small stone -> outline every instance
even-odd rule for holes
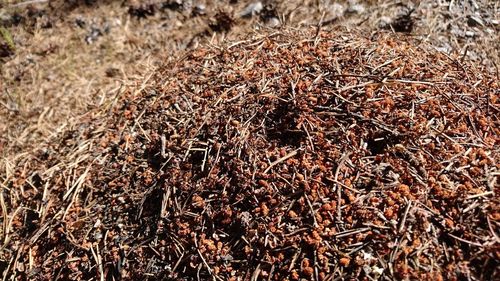
[[[202,4],[198,4],[200,5],[196,5],[193,9],[192,12],[193,16],[198,16],[207,14],[206,13],[206,6]]]
[[[103,236],[101,232],[99,231],[100,232],[96,232],[94,235],[94,239],[97,240],[101,240]]]
[[[94,228],[97,228],[101,226],[101,224],[102,224],[100,219],[97,219],[97,220],[94,225]]]
[[[328,7],[328,11],[330,12],[330,16],[337,17],[339,17],[343,15],[346,10],[345,8],[342,4],[338,3],[334,3]]]
[[[278,18],[274,17],[273,17],[266,19],[266,25],[269,27],[276,27],[280,25],[281,23]]]
[[[357,3],[354,1],[350,1],[349,0],[350,4],[346,11],[348,13],[357,14],[361,14],[365,12],[365,7],[361,4]]]
[[[248,18],[258,14],[262,11],[263,7],[263,5],[261,1],[256,1],[258,2],[254,2],[247,5],[240,14],[240,16],[244,18]]]

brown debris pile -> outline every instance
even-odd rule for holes
[[[170,279],[181,280],[331,280],[338,277],[364,280],[413,278],[438,280],[468,277],[478,280],[498,276],[499,245],[498,238],[500,215],[498,202],[499,80],[485,71],[460,62],[421,43],[381,33],[368,39],[358,34],[338,31],[304,33],[280,31],[253,39],[197,49],[126,91],[107,108],[112,108],[106,118],[101,111],[48,146],[32,163],[21,163],[4,193],[23,190],[9,202],[2,201],[2,209],[12,219],[5,228],[4,275],[30,280],[102,278],[108,280]]]

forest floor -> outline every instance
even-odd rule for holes
[[[250,276],[266,278],[287,276],[322,279],[346,272],[352,276],[384,276],[392,278],[423,278],[417,267],[434,273],[432,263],[453,265],[439,273],[446,278],[471,275],[476,279],[487,278],[484,274],[498,274],[491,264],[498,264],[498,200],[494,186],[498,176],[498,113],[498,95],[500,35],[500,4],[496,1],[358,1],[181,1],[97,1],[90,0],[8,1],[0,3],[0,177],[2,217],[0,268],[6,278],[12,276],[23,279],[80,278],[143,278],[147,276],[188,277],[209,278],[229,277],[251,269]],[[458,84],[457,88],[420,86],[422,107],[444,111],[428,101],[436,94],[437,104],[449,106],[450,117],[459,107],[479,110],[465,122],[446,126],[471,129],[471,147],[446,146],[434,153],[445,159],[437,165],[434,158],[414,152],[435,150],[424,133],[401,132],[387,137],[376,128],[338,125],[367,138],[333,147],[322,144],[321,161],[310,156],[324,135],[330,133],[328,116],[317,114],[309,102],[333,105],[316,91],[293,116],[270,117],[275,123],[261,133],[274,147],[263,154],[252,154],[255,159],[270,157],[269,166],[254,166],[258,179],[243,172],[246,168],[232,150],[212,142],[212,133],[203,134],[206,141],[177,143],[165,151],[167,141],[160,131],[168,131],[169,122],[209,124],[227,133],[228,144],[232,133],[215,120],[192,121],[159,104],[147,91],[168,93],[160,99],[165,105],[177,98],[162,84],[166,78],[181,75],[168,83],[174,89],[183,91],[185,85],[196,85],[195,91],[207,91],[202,99],[187,95],[186,105],[180,101],[178,111],[185,111],[193,104],[214,104],[210,94],[229,81],[242,89],[250,86],[288,88],[271,79],[267,84],[242,72],[237,61],[248,62],[268,36],[267,50],[283,55],[283,61],[259,52],[257,60],[269,59],[270,65],[259,70],[264,73],[275,65],[293,69],[294,62],[285,56],[303,56],[302,50],[281,51],[281,45],[294,45],[294,38],[328,62],[331,44],[346,49],[338,59],[344,69],[364,75],[374,69],[384,72],[385,66],[404,58],[417,68],[407,70],[408,77],[426,77]],[[227,164],[205,150],[208,163],[235,184],[226,170],[241,169],[241,187],[262,189],[262,194],[254,194],[258,208],[239,205],[238,190],[227,189],[231,196],[221,203],[214,199],[222,182],[203,182],[215,190],[191,190],[181,185],[206,176],[205,164],[196,167],[199,156],[188,156],[193,145],[217,148],[227,157]],[[449,233],[448,238],[422,236],[422,244],[400,245],[416,239],[417,231],[401,236],[407,216],[416,221],[419,215],[432,217],[439,233]],[[367,183],[386,162],[397,167],[400,158],[410,163],[405,179],[391,181],[389,196],[374,183]],[[307,190],[301,198],[293,188],[275,198],[270,190],[295,182],[299,186],[316,181],[323,184],[325,179],[350,191],[333,195]],[[287,223],[297,226],[277,235],[273,229],[265,231],[272,241],[229,241],[223,233],[260,233],[264,224],[278,224],[275,216],[286,217]],[[252,107],[249,99],[240,115],[235,108],[217,103],[220,113],[197,109],[192,113],[230,119],[236,129],[251,114],[268,114]],[[221,226],[222,232],[213,231],[212,237],[189,237],[177,230],[193,230],[198,223],[212,227],[189,217],[212,210],[207,219]],[[372,256],[384,252],[398,252],[389,248],[355,250],[369,240],[406,246],[409,252],[404,258],[390,253],[391,266],[384,265],[385,258]],[[414,101],[389,99],[373,76],[374,81],[359,82],[375,93],[376,106],[391,108],[391,103],[414,107]],[[174,160],[183,148],[190,164],[177,170],[162,166],[186,181],[174,182],[158,171],[171,153]],[[306,173],[287,170],[281,163],[307,168],[310,163],[338,169],[336,174],[310,179]],[[119,224],[129,228],[142,244],[106,243],[107,234],[119,231]],[[459,179],[442,174],[456,164],[453,159],[476,157],[463,165],[480,167]],[[477,92],[483,88],[486,99],[451,102],[439,95],[444,91],[462,91],[467,95]],[[351,213],[351,221],[327,235],[322,221],[330,210],[339,221],[349,221],[339,213]],[[333,269],[321,262],[317,251],[333,252],[317,245],[330,240],[340,243],[332,255],[322,258],[339,260]],[[433,200],[420,198],[421,182],[442,187],[453,181],[452,191],[433,191]],[[339,98],[360,103],[352,80],[330,80],[348,88]],[[138,222],[124,215],[111,218],[99,207],[116,204],[115,214],[136,207]],[[380,209],[388,225],[366,215],[367,210],[355,206],[360,200]],[[129,145],[144,153],[161,150],[145,163],[127,156]],[[224,71],[219,77],[215,69],[191,78],[190,66],[200,71],[201,64],[217,63]],[[337,114],[357,114],[353,122],[364,122],[368,109],[358,105]],[[430,249],[440,258],[408,263],[408,258]],[[143,118],[151,104],[165,114],[166,121]],[[113,193],[98,194],[75,192],[104,183]],[[178,128],[170,133],[186,139],[199,139],[199,134]],[[256,100],[264,108],[282,110],[290,105]],[[59,242],[62,234],[70,246],[44,248],[41,242]],[[323,39],[310,46],[303,42],[313,29]],[[357,262],[362,255],[380,259],[367,268]],[[149,187],[121,196],[115,189],[135,186]],[[133,174],[137,183],[130,183],[114,174],[118,170]],[[234,253],[238,249],[254,257],[247,268],[241,265],[245,258]],[[161,227],[172,231],[175,242],[156,235]],[[285,123],[306,123],[318,121],[315,127],[288,128]],[[293,238],[309,245],[301,252],[287,251],[294,248]],[[434,111],[426,122],[429,128],[444,117]],[[360,59],[362,51],[373,47],[374,61]],[[177,191],[162,186],[156,195],[157,180],[178,187]],[[164,198],[171,193],[190,206],[179,208],[179,202]],[[289,141],[275,135],[281,130],[292,130]],[[426,73],[434,58],[437,70],[448,74]],[[447,57],[467,67],[460,69],[445,63]],[[285,252],[262,250],[276,242]],[[367,141],[365,148],[345,155],[337,152],[362,146]],[[152,230],[143,228],[154,219],[162,222]],[[370,117],[383,122],[389,117],[378,112]],[[147,207],[141,196],[162,203]],[[311,91],[322,76],[303,85]],[[304,221],[310,211],[315,218],[313,227]],[[146,127],[146,142],[134,134]],[[403,81],[405,67],[400,72],[387,72]],[[258,119],[245,124],[259,132]],[[122,251],[134,257],[127,268]],[[402,41],[395,43],[383,36],[391,33]],[[410,137],[427,142],[425,148],[413,143]],[[475,258],[462,253],[479,247]],[[350,167],[328,164],[329,157]],[[235,53],[223,54],[218,48],[232,48]],[[270,265],[279,258],[287,268]],[[468,210],[463,214],[455,214],[458,205]],[[98,158],[101,170],[90,168]],[[121,126],[122,118],[137,121]],[[359,188],[374,185],[366,194]],[[391,143],[380,147],[379,138]],[[182,249],[195,243],[197,250]],[[170,213],[177,217],[175,223],[168,219]],[[403,130],[394,123],[389,124],[397,131]],[[440,251],[433,238],[444,245]],[[250,215],[258,224],[247,223]],[[89,225],[92,215],[100,218]],[[286,99],[278,89],[278,100]],[[250,139],[258,149],[258,138]],[[408,90],[390,86],[387,90]],[[457,246],[456,239],[469,246]],[[282,203],[289,209],[280,213]],[[376,180],[388,181],[385,174]],[[132,265],[141,269],[131,273]],[[196,257],[186,261],[188,253]],[[228,61],[235,65],[221,67]],[[228,70],[242,76],[233,77]],[[276,214],[268,216],[270,207]],[[103,252],[102,236],[107,253]]]
[[[500,8],[498,1],[422,1],[417,5],[409,1],[311,1],[255,1],[100,1],[85,0],[17,1],[0,3],[0,25],[12,36],[14,49],[10,47],[6,40],[0,38],[0,87],[2,94],[0,98],[0,151],[3,158],[10,163],[15,158],[36,148],[39,144],[64,127],[67,121],[88,111],[112,97],[123,81],[152,70],[168,60],[179,56],[184,50],[195,48],[201,43],[236,39],[256,28],[290,26],[298,28],[321,24],[325,27],[339,26],[371,32],[390,29],[430,42],[440,50],[462,54],[465,60],[473,61],[498,71],[499,51]],[[263,5],[255,7],[255,2]]]

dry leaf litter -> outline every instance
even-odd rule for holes
[[[364,35],[340,30],[314,31],[281,30],[239,41],[201,47],[132,84],[125,85],[112,102],[84,116],[83,120],[41,148],[35,159],[17,165],[0,198],[4,219],[4,272],[18,280],[89,279],[124,280],[332,280],[336,278],[367,280],[378,279],[428,279],[435,280],[466,278],[481,280],[498,278],[498,230],[500,215],[498,204],[499,87],[496,75],[440,52],[425,43],[388,34]]]

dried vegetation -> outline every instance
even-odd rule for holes
[[[1,198],[4,221],[4,274],[22,279],[41,280],[56,278],[87,280],[94,277],[110,280],[167,279],[194,280],[332,280],[339,277],[361,279],[441,279],[470,278],[478,280],[498,277],[498,204],[499,86],[497,77],[485,70],[439,52],[426,43],[389,34],[365,35],[339,30],[303,32],[283,29],[241,41],[201,47],[121,90],[115,98],[46,146],[36,157],[15,167]]]
[[[110,1],[72,0],[10,1],[0,4],[0,156],[0,241],[0,270],[5,280],[300,280],[372,279],[499,280],[499,113],[498,57],[499,5],[496,1],[420,1],[418,6],[406,1],[218,1]],[[413,37],[379,33],[380,29]]]

